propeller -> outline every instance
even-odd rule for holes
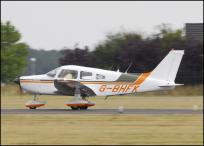
[[[23,92],[23,91],[20,84],[20,78],[19,77],[14,79],[14,83],[18,84],[19,86],[20,94],[24,93]]]

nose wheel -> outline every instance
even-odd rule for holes
[[[46,103],[46,101],[41,101],[37,100],[37,98],[35,94],[33,97],[33,100],[27,101],[29,102],[26,102],[25,106],[29,108],[30,109],[35,109],[39,107],[44,106]]]

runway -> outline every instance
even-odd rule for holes
[[[194,110],[192,109],[124,109],[123,112],[119,112],[119,110],[117,109],[96,109],[80,110],[74,111],[76,110],[66,109],[33,109],[35,110],[27,109],[1,109],[1,114],[5,115],[6,114],[203,114],[203,110],[201,109]]]

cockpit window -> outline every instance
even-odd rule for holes
[[[92,73],[90,72],[81,71],[80,74],[80,79],[89,80],[93,79],[92,78]]]
[[[78,72],[74,70],[67,70],[63,69],[58,76],[59,78],[70,79],[76,79],[77,78]]]
[[[47,75],[51,77],[55,77],[55,75],[56,75],[58,70],[60,69],[58,68],[55,69],[47,73]]]

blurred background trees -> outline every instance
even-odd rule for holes
[[[5,23],[1,23],[1,81],[6,82],[11,81],[18,76],[19,76],[23,73],[24,69],[26,66],[27,62],[27,58],[28,50],[27,51],[28,46],[24,43],[18,41],[21,39],[21,34],[16,30],[14,26],[9,23],[11,22],[7,22],[4,24]]]
[[[73,64],[91,67],[94,67],[106,69],[115,70],[115,72],[118,68],[121,72],[125,72],[129,65],[132,64],[128,72],[132,73],[136,73],[147,72],[152,71],[158,64],[168,53],[172,49],[185,50],[185,53],[179,69],[177,79],[176,77],[176,82],[180,83],[189,84],[203,84],[203,42],[192,40],[187,40],[183,34],[182,29],[178,29],[174,30],[167,25],[162,24],[159,28],[159,32],[149,37],[145,38],[140,34],[132,32],[124,32],[118,33],[108,34],[103,42],[98,43],[95,47],[93,51],[86,50],[78,48],[68,49],[61,51],[63,55],[59,60],[60,65],[64,65]]]
[[[1,66],[1,76],[4,81],[8,80],[8,81],[21,74],[26,63],[29,62],[29,58],[34,57],[36,58],[36,74],[40,74],[45,73],[61,65],[80,65],[89,67],[93,67],[112,70],[117,70],[118,68],[121,72],[125,72],[129,65],[132,64],[128,72],[135,73],[147,72],[152,71],[167,54],[173,48],[185,51],[178,73],[176,80],[177,83],[192,84],[203,84],[203,42],[189,39],[186,38],[182,29],[173,29],[168,25],[162,24],[157,27],[158,31],[155,33],[146,37],[136,32],[122,32],[110,33],[106,35],[106,39],[100,42],[91,50],[86,45],[83,49],[76,46],[73,48],[65,48],[61,50],[53,50],[49,51],[32,49],[28,49],[28,55],[27,52],[27,45],[18,42],[20,38],[19,32],[15,30],[15,28],[8,23],[0,26],[2,31],[1,36],[3,36],[1,40]],[[28,76],[30,73],[30,62],[23,74]]]
[[[63,54],[64,54],[64,56],[60,58],[59,57],[59,61],[60,65],[67,65],[67,63],[75,65],[88,66],[92,66],[94,60],[93,59],[92,53],[89,52],[89,48],[87,47],[86,47],[83,49],[81,49],[77,47],[73,50],[69,49],[65,49],[60,52]]]

